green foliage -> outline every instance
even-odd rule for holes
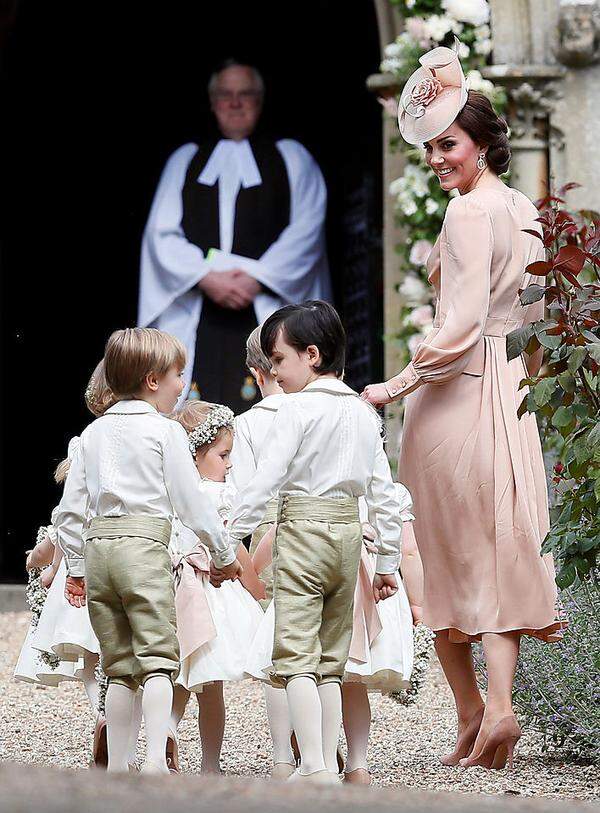
[[[569,587],[579,579],[585,579],[597,565],[600,548],[600,278],[600,214],[588,211],[571,212],[564,207],[564,195],[576,184],[567,184],[555,194],[537,202],[543,233],[531,232],[541,239],[547,251],[547,260],[530,264],[527,270],[532,274],[545,277],[545,285],[531,284],[520,293],[521,303],[526,304],[539,300],[542,290],[549,317],[514,331],[507,338],[507,356],[509,360],[516,358],[526,349],[530,354],[543,347],[547,352],[546,365],[538,376],[524,380],[520,386],[528,388],[519,409],[519,417],[527,412],[537,413],[547,444],[551,445],[554,458],[553,481],[556,491],[556,503],[551,512],[551,528],[543,547],[543,552],[552,552],[559,567],[557,581],[561,588]]]

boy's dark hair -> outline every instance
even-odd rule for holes
[[[299,351],[305,351],[309,345],[315,345],[320,350],[322,361],[315,371],[321,374],[332,373],[339,377],[343,374],[345,363],[346,335],[339,316],[334,307],[325,301],[313,300],[295,305],[288,305],[280,309],[267,318],[261,329],[261,347],[267,357],[271,357],[280,328],[287,343]]]

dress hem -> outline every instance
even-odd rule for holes
[[[540,628],[530,627],[511,627],[503,629],[497,629],[483,630],[476,632],[467,632],[459,628],[450,626],[438,627],[432,625],[431,628],[434,632],[439,632],[448,630],[450,643],[465,643],[480,642],[483,634],[490,633],[499,634],[515,632],[537,638],[546,643],[554,643],[560,641],[563,636],[563,631],[568,625],[566,621],[557,621]]]

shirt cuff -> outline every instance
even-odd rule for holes
[[[388,380],[385,385],[389,395],[395,400],[406,395],[415,390],[424,383],[418,374],[412,362],[411,361],[403,371],[396,376]]]
[[[233,563],[236,558],[235,548],[230,544],[225,550],[218,552],[211,551],[211,557],[216,568],[221,569]]]
[[[376,573],[380,575],[387,575],[394,574],[398,571],[400,564],[400,554],[378,554],[376,565]]]
[[[85,563],[84,559],[66,559],[66,564],[67,576],[75,578],[85,578]]]

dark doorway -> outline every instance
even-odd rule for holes
[[[61,494],[51,481],[51,470],[64,455],[68,440],[90,422],[81,395],[111,330],[135,323],[140,238],[161,170],[172,149],[201,137],[210,119],[205,86],[212,68],[229,55],[256,64],[265,76],[267,91],[265,118],[275,134],[300,140],[321,164],[329,190],[328,243],[337,303],[346,321],[350,339],[349,382],[356,387],[380,377],[382,320],[381,223],[381,116],[377,103],[364,88],[367,75],[377,70],[380,53],[373,0],[341,4],[335,0],[308,0],[296,6],[269,2],[172,2],[168,4],[77,2],[48,3],[21,0],[2,44],[2,87],[4,98],[4,213],[2,219],[2,516],[0,578],[8,581],[23,578],[23,553],[32,543],[38,524],[46,523]]]

